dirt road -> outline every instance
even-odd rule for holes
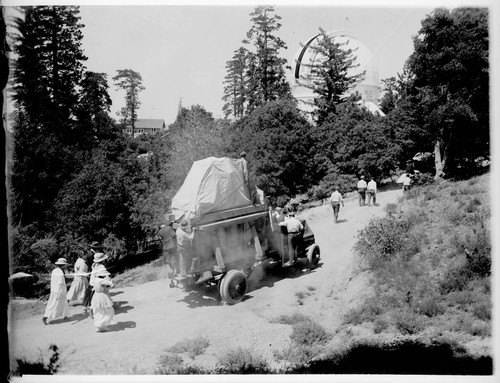
[[[378,193],[379,206],[359,207],[355,199],[345,200],[345,207],[340,210],[339,223],[333,224],[331,207],[326,204],[301,213],[298,218],[305,218],[315,234],[317,243],[321,249],[321,265],[312,271],[298,269],[282,275],[271,274],[259,281],[260,269],[255,271],[250,281],[250,289],[244,301],[234,306],[221,305],[210,291],[185,293],[179,289],[169,287],[169,279],[158,280],[133,287],[116,287],[112,290],[113,300],[119,304],[115,318],[117,324],[107,333],[95,333],[92,319],[83,314],[81,305],[71,307],[71,316],[67,322],[55,321],[45,327],[38,315],[26,318],[10,317],[10,342],[11,356],[34,360],[46,354],[50,344],[56,344],[61,350],[62,366],[59,373],[80,375],[103,374],[151,374],[158,360],[166,348],[184,339],[206,336],[211,342],[204,355],[197,357],[196,363],[213,367],[218,356],[228,349],[240,346],[252,349],[255,353],[263,356],[273,365],[273,350],[282,350],[290,343],[291,326],[272,322],[281,314],[301,313],[309,316],[330,331],[334,331],[348,302],[354,299],[362,293],[349,283],[354,262],[353,246],[356,241],[356,234],[372,217],[384,215],[384,207],[389,203],[394,203],[401,194],[400,190]]]

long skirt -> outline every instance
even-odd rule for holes
[[[84,301],[83,300],[85,296],[88,285],[88,281],[86,277],[75,276],[68,292],[67,298],[69,301],[80,300]]]
[[[91,306],[93,313],[94,319],[94,323],[96,330],[100,330],[109,325],[115,324],[114,319],[114,314],[115,314],[112,301],[106,293],[102,292],[96,292],[92,298]]]
[[[51,293],[45,310],[44,317],[51,319],[55,319],[63,317],[69,317],[69,306],[67,301],[66,294],[56,293]]]
[[[85,307],[90,307],[93,295],[94,295],[94,291],[92,286],[88,285],[86,289],[82,304]]]

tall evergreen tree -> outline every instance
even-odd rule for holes
[[[94,120],[100,112],[109,112],[112,102],[108,92],[107,74],[103,73],[99,73],[88,71],[84,75],[83,79],[81,82],[81,88],[79,106],[80,106],[79,110],[81,119],[88,120]]]
[[[337,112],[335,107],[347,99],[346,93],[349,88],[364,77],[364,72],[351,75],[348,74],[349,69],[354,68],[360,65],[355,63],[356,57],[354,54],[356,50],[346,48],[347,43],[337,42],[323,29],[319,28],[320,33],[314,44],[310,45],[309,49],[313,52],[311,57],[315,57],[314,61],[300,64],[309,69],[309,73],[302,82],[302,85],[310,89],[316,94],[313,103],[316,108],[315,113],[318,124],[320,124],[327,118],[329,114]]]
[[[79,7],[73,6],[39,6],[37,7],[22,7],[24,17],[15,17],[14,23],[18,33],[15,36],[14,52],[18,55],[14,65],[12,88],[16,108],[20,114],[29,118],[32,123],[37,124],[39,129],[47,130],[64,135],[66,130],[71,126],[71,120],[74,116],[78,100],[77,86],[80,82],[84,68],[83,61],[87,59],[84,55],[81,46],[83,24],[80,24]]]
[[[250,111],[256,107],[269,101],[276,100],[290,94],[290,88],[285,75],[285,67],[287,60],[283,58],[279,57],[279,51],[287,48],[283,40],[276,35],[282,25],[280,23],[281,17],[275,13],[274,7],[270,6],[257,6],[254,11],[250,14],[253,25],[247,33],[247,37],[242,43],[253,45],[254,50],[249,50],[252,57],[251,59],[254,66],[250,67],[249,78],[250,83],[246,90],[252,93],[249,96],[249,104],[247,109]]]
[[[455,174],[472,165],[478,156],[489,156],[489,55],[488,10],[481,8],[457,8],[453,10],[438,9],[422,21],[422,27],[414,40],[415,51],[410,57],[407,64],[411,72],[412,77],[413,93],[418,101],[419,114],[424,117],[423,126],[433,138],[436,178],[442,178],[446,173]]]
[[[16,59],[13,64],[12,91],[16,112],[13,125],[14,135],[13,163],[11,177],[11,189],[12,217],[15,223],[27,224],[44,222],[45,211],[50,208],[53,201],[61,187],[77,166],[74,153],[71,147],[84,133],[78,130],[74,122],[78,101],[77,89],[83,72],[83,61],[86,60],[81,47],[82,33],[78,7],[46,6],[20,8],[23,15],[14,19],[15,34],[13,46]]]
[[[223,111],[226,118],[231,115],[235,118],[239,118],[243,116],[245,109],[247,88],[246,90],[246,75],[248,55],[248,52],[245,48],[241,47],[235,51],[231,60],[226,63],[227,74],[224,79],[224,94],[222,99],[225,103],[223,106]]]
[[[126,127],[131,127],[132,131],[132,138],[135,134],[135,123],[137,119],[137,113],[141,104],[139,97],[139,93],[146,88],[142,84],[142,78],[141,74],[130,69],[125,69],[123,70],[118,70],[116,75],[113,79],[117,87],[125,90],[125,106],[121,109],[120,114],[122,117],[122,125]]]

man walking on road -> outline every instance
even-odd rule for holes
[[[365,201],[367,184],[364,176],[361,176],[360,179],[357,184],[357,187],[359,199],[359,206],[365,206]]]
[[[373,178],[374,177],[370,177],[370,181],[368,183],[367,188],[367,192],[368,206],[370,206],[371,199],[373,199],[373,204],[376,205],[376,197],[377,187],[376,183]]]
[[[343,197],[339,191],[339,187],[335,185],[334,190],[330,198],[330,201],[332,206],[334,218],[334,222],[337,223],[339,210],[340,210],[340,205],[341,203],[343,208],[344,206]]]
[[[287,219],[279,224],[281,226],[286,226],[288,235],[288,245],[289,253],[288,262],[283,265],[285,266],[291,266],[296,262],[298,253],[298,246],[300,238],[300,233],[304,228],[300,221],[295,218],[295,213],[290,211],[288,219]]]

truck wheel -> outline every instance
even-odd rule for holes
[[[309,269],[311,270],[315,268],[318,264],[320,259],[320,249],[318,245],[314,244],[309,249],[307,253],[307,257],[309,264]]]
[[[220,285],[220,294],[222,299],[230,305],[235,304],[241,301],[246,294],[247,284],[247,278],[245,273],[241,271],[237,270],[229,270],[223,278]]]

